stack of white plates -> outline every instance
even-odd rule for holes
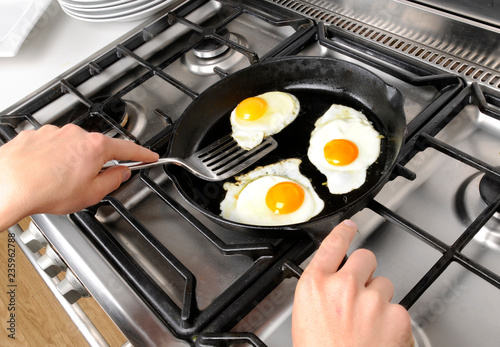
[[[70,16],[81,20],[97,22],[116,21],[129,21],[143,19],[161,10],[169,5],[172,0],[58,0],[64,12]]]

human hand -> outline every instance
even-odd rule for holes
[[[410,315],[401,305],[390,303],[394,290],[392,282],[384,277],[372,277],[376,267],[376,260],[373,253],[364,249],[354,251],[342,268],[338,269],[357,230],[353,221],[345,221],[333,229],[323,242],[311,262],[304,271],[297,285],[294,302],[292,320],[292,334],[295,347],[314,346],[345,346],[354,347],[358,346],[405,347],[414,345]]]
[[[7,228],[27,216],[38,213],[63,214],[72,213],[97,203],[106,195],[119,187],[121,183],[127,180],[131,174],[130,169],[123,166],[112,167],[100,173],[103,164],[113,159],[152,162],[158,159],[159,155],[128,140],[113,139],[99,133],[90,133],[75,125],[71,124],[61,128],[51,125],[46,125],[37,130],[23,131],[11,141],[0,147],[0,230]]]

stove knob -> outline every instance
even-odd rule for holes
[[[38,228],[34,223],[30,223],[28,229],[21,233],[20,238],[23,243],[34,253],[37,252],[48,244],[46,239]]]
[[[46,247],[46,252],[44,255],[37,259],[37,262],[44,271],[51,277],[57,276],[60,272],[65,271],[67,267],[64,262],[60,259],[59,255],[49,246]]]
[[[68,270],[64,279],[60,282],[56,286],[59,291],[67,301],[71,304],[75,303],[78,300],[83,297],[88,297],[90,296],[88,292],[79,280],[75,276],[72,271]]]

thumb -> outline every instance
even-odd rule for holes
[[[106,195],[117,189],[122,183],[128,180],[131,176],[131,171],[128,167],[122,166],[116,166],[107,169],[97,175],[93,182],[91,189],[95,195],[97,195],[102,199]]]

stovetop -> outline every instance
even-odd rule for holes
[[[257,62],[284,56],[322,56],[349,61],[367,68],[402,92],[407,125],[406,141],[392,179],[363,211],[353,216],[361,229],[350,249],[366,246],[378,256],[378,274],[391,278],[396,288],[394,300],[408,308],[415,324],[418,346],[469,345],[474,341],[491,346],[495,340],[494,318],[500,314],[499,300],[498,246],[494,220],[500,201],[494,190],[489,203],[483,203],[476,190],[484,171],[497,178],[500,99],[494,72],[496,55],[494,44],[480,51],[494,53],[491,59],[482,65],[482,74],[447,63],[449,50],[439,64],[433,54],[404,46],[416,37],[402,41],[394,35],[402,33],[394,14],[423,9],[391,2],[391,18],[384,17],[379,30],[371,32],[377,12],[363,18],[362,2],[334,5],[328,2],[275,1],[280,7],[264,1],[190,1],[172,13],[151,20],[129,38],[52,83],[45,91],[14,107],[1,117],[0,136],[9,140],[17,131],[47,123],[60,125],[71,121],[86,127],[103,126],[114,135],[133,140],[166,155],[172,129],[190,102],[226,75]],[[98,205],[69,216],[34,215],[32,219],[72,271],[134,345],[212,345],[246,343],[254,345],[291,346],[289,331],[294,285],[317,245],[305,234],[287,238],[273,238],[239,233],[214,223],[191,207],[179,194],[162,168],[141,171]],[[222,54],[206,58],[214,49],[214,37]],[[386,26],[390,18],[396,27]],[[203,193],[210,200],[210,190]]]

